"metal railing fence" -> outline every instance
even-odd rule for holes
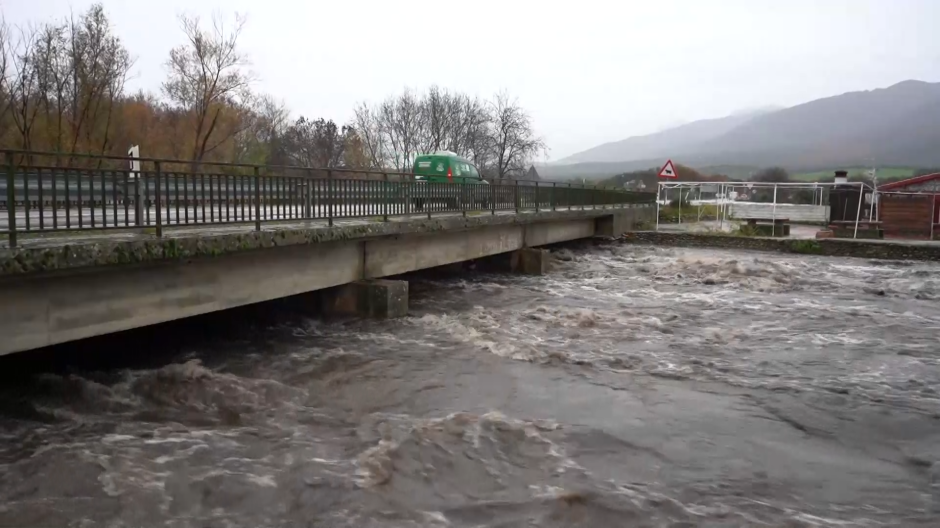
[[[11,248],[16,246],[19,233],[152,228],[160,238],[167,227],[211,225],[252,224],[258,231],[264,223],[291,221],[326,220],[331,227],[336,219],[369,218],[388,222],[389,217],[407,215],[461,214],[606,208],[654,203],[655,194],[553,182],[510,180],[479,183],[428,182],[418,179],[412,174],[390,171],[241,164],[140,158],[132,171],[129,157],[55,154],[18,151],[3,151],[0,184],[0,235],[5,235]]]

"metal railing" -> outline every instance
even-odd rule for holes
[[[160,238],[167,227],[243,224],[253,224],[258,231],[264,223],[294,221],[324,220],[331,226],[338,219],[369,218],[387,222],[391,216],[513,212],[624,207],[630,204],[653,204],[656,194],[551,182],[510,180],[484,184],[417,181],[413,174],[390,171],[308,168],[304,167],[205,162],[144,158],[136,159],[138,170],[129,170],[131,158],[14,151],[3,151],[0,184],[0,235],[6,235],[10,247],[17,246],[17,236],[22,233],[149,228]]]

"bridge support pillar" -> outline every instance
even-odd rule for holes
[[[595,222],[595,236],[607,238],[616,238],[627,232],[634,230],[639,219],[639,214],[638,209],[628,208],[614,211],[611,215],[597,218]]]
[[[547,271],[549,259],[549,254],[547,250],[536,248],[525,248],[512,252],[510,258],[510,268],[512,272],[528,275],[544,275]]]
[[[379,319],[405,317],[408,311],[408,281],[375,279],[373,280],[359,281],[344,285],[323,293],[322,302],[322,308],[325,314],[367,317]]]

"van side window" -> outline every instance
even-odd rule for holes
[[[466,171],[469,176],[469,177],[477,179],[481,178],[478,172],[473,165],[467,164],[465,164]]]
[[[456,176],[462,176],[462,169],[461,171],[462,164],[460,163],[454,163],[454,171]]]

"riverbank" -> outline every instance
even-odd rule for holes
[[[730,249],[814,255],[852,257],[889,260],[913,260],[936,261],[940,260],[940,242],[921,241],[833,239],[797,239],[739,236],[709,233],[679,233],[644,231],[625,234],[620,240],[629,243],[679,247]]]

